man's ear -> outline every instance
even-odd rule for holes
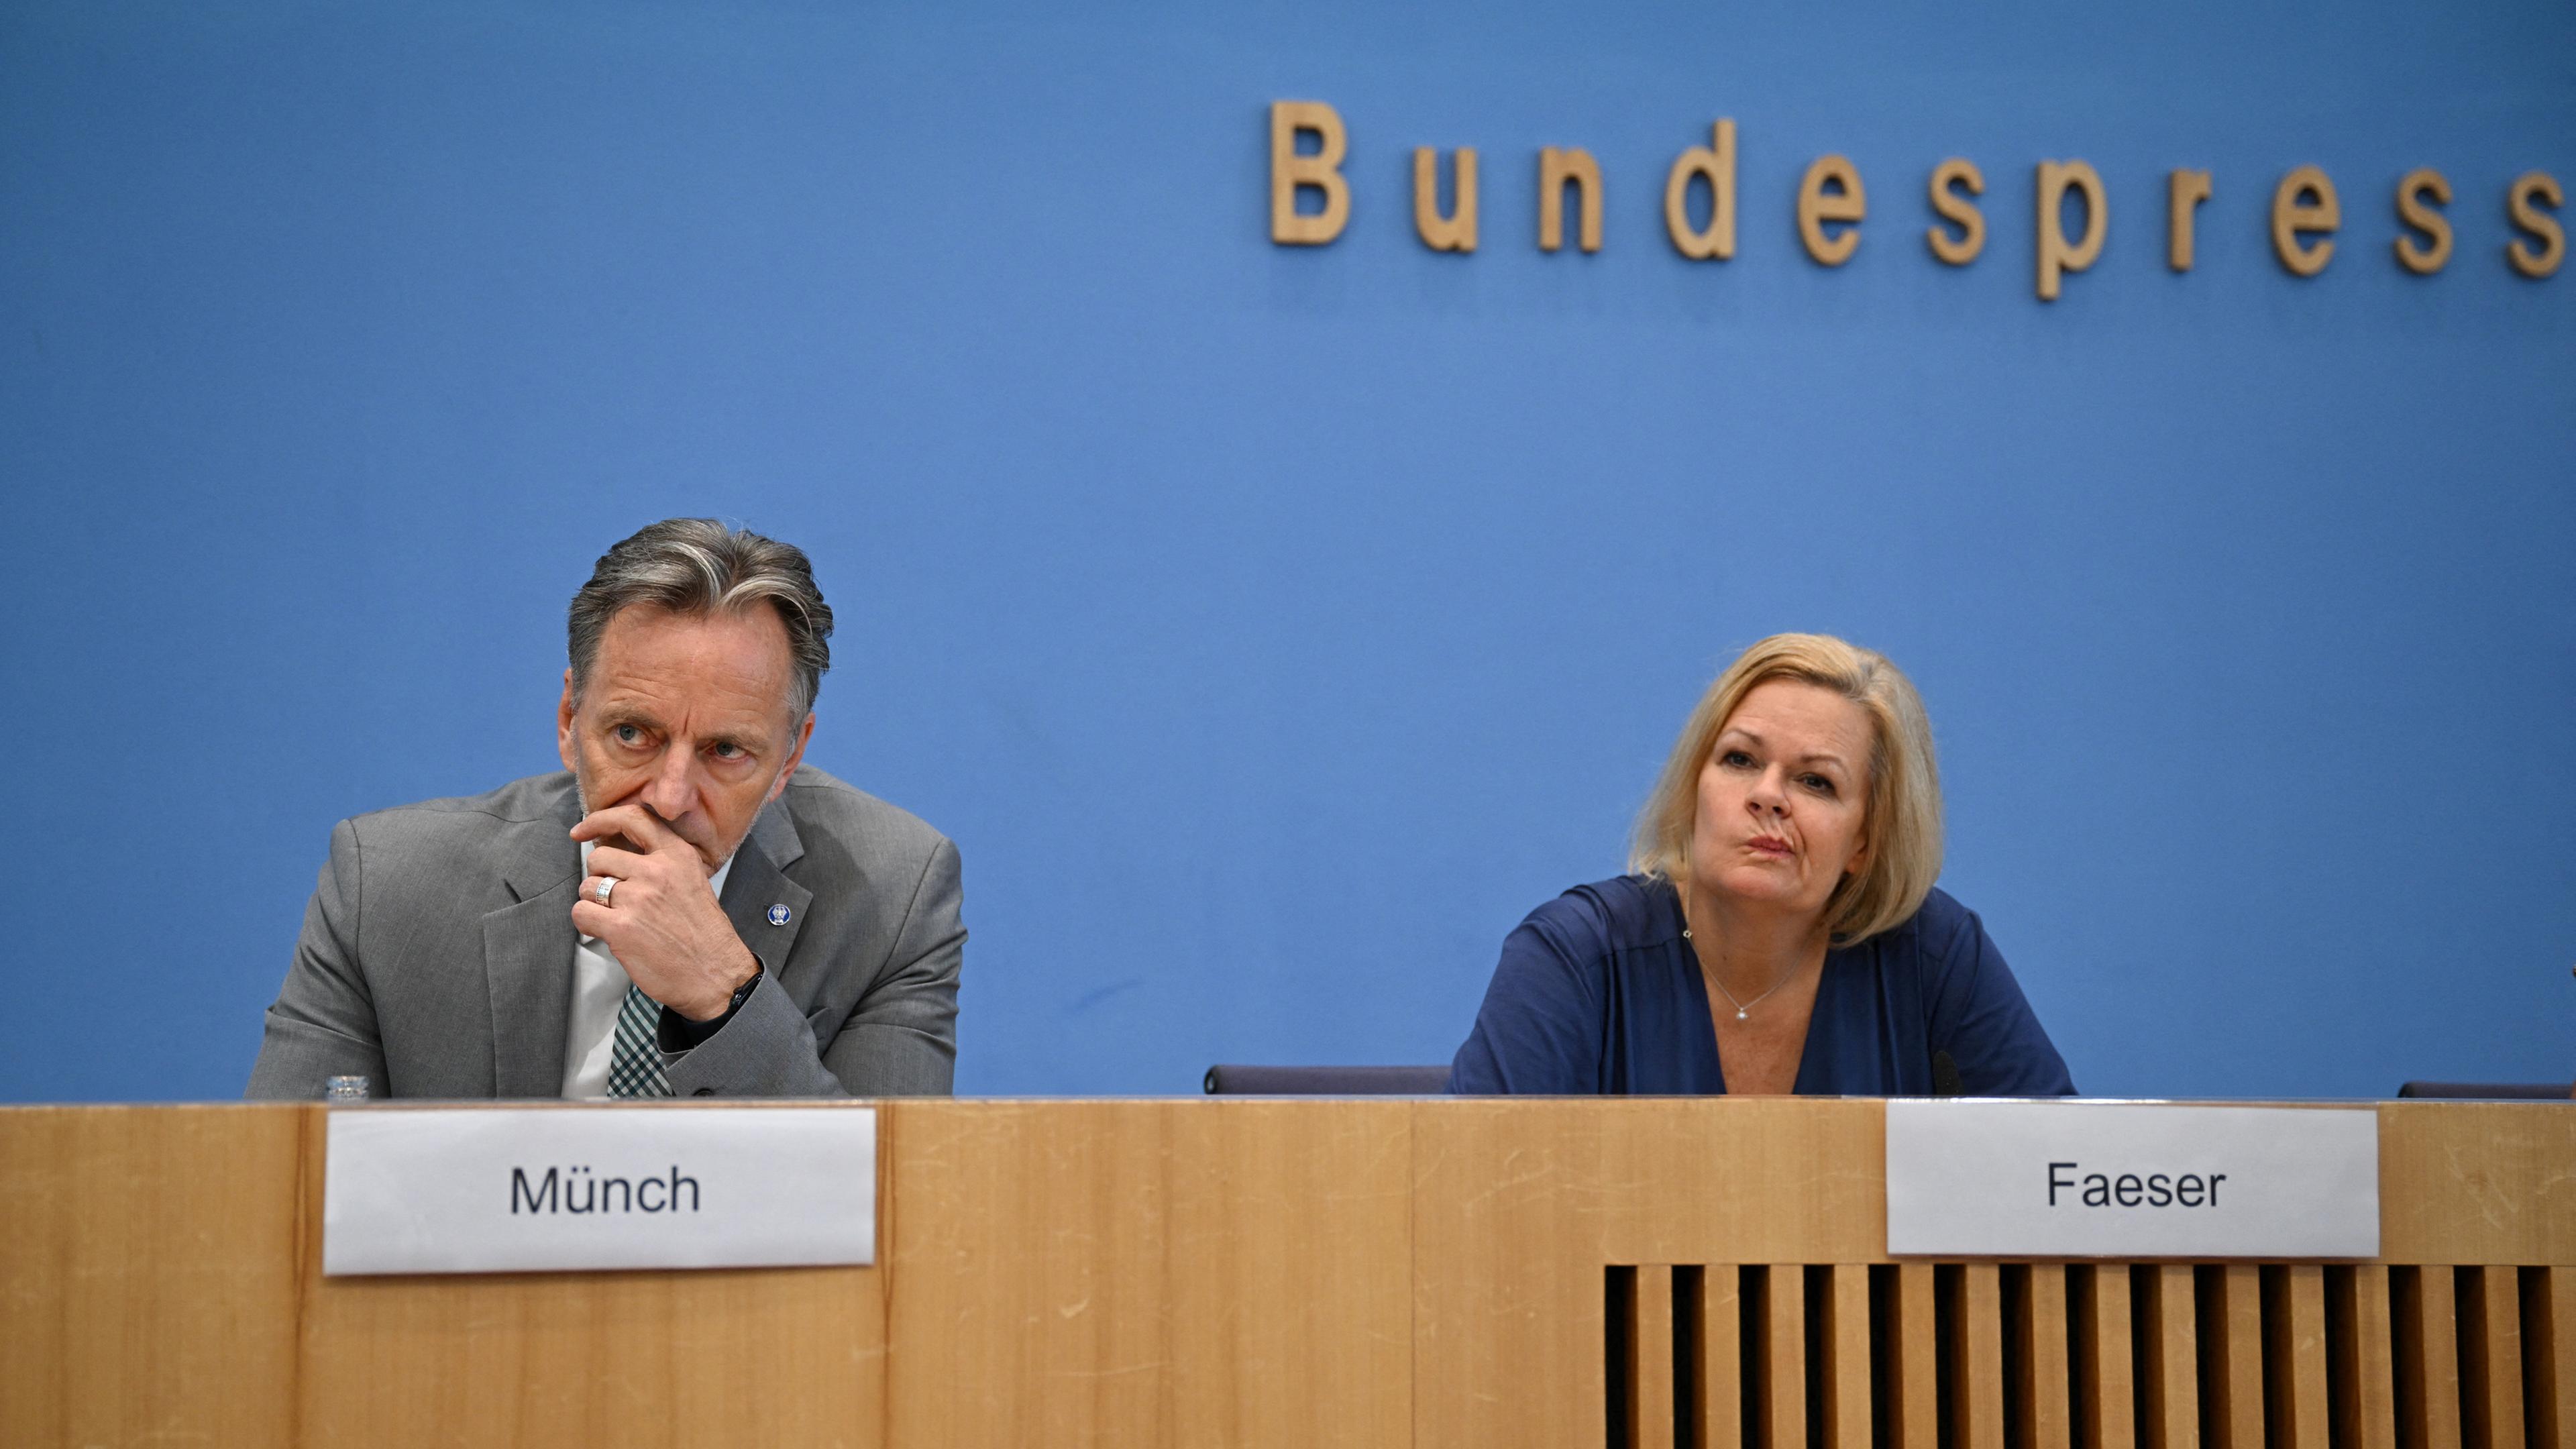
[[[575,701],[572,671],[568,667],[564,676],[564,687],[558,710],[558,749],[563,765],[569,770],[578,768],[574,740]]]
[[[795,732],[793,745],[787,760],[764,798],[763,805],[774,802],[783,791],[800,765],[814,728],[815,716],[808,710]]]

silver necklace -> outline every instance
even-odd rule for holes
[[[1792,970],[1782,975],[1772,986],[1748,1002],[1738,1002],[1713,972],[1703,971],[1704,979],[1716,987],[1719,991],[1736,1009],[1736,1019],[1740,1021],[1748,1020],[1749,1009],[1777,991],[1795,972],[1794,964]],[[1692,931],[1686,927],[1683,934],[1685,941],[1693,940]]]

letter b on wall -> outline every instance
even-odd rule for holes
[[[1349,184],[1339,169],[1347,150],[1347,138],[1339,115],[1331,105],[1318,102],[1275,101],[1270,108],[1271,196],[1271,237],[1281,245],[1321,245],[1335,240],[1348,222],[1350,206]],[[1323,209],[1316,215],[1300,215],[1297,209],[1298,191],[1309,186],[1323,193]],[[1312,154],[1298,154],[1299,133],[1315,134],[1320,148]]]

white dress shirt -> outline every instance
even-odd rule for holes
[[[568,1099],[606,1099],[618,1017],[632,979],[602,940],[578,933],[572,966],[573,982],[565,1045],[562,1095]],[[710,889],[719,895],[730,869],[730,857],[709,878]],[[593,842],[580,842],[583,875],[586,879]]]

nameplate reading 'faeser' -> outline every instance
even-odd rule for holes
[[[869,1264],[875,1247],[876,1121],[872,1107],[750,1108],[601,1107],[412,1109],[398,1107],[333,1109],[328,1120],[323,1253],[325,1275]]]
[[[1908,1099],[1890,1101],[1885,1112],[1888,1254],[2045,1258],[2368,1258],[2379,1253],[2378,1118],[2375,1109],[2208,1106],[2193,1104]]]

